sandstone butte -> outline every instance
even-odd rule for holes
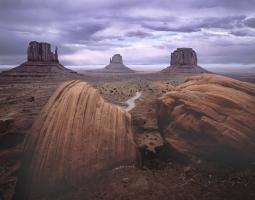
[[[165,94],[158,101],[158,111],[157,115],[159,128],[161,135],[176,149],[184,154],[194,155],[203,158],[226,162],[237,163],[240,161],[254,162],[255,144],[255,84],[243,82],[218,75],[204,74],[188,78],[186,82],[176,87],[175,90]]]
[[[76,75],[76,72],[73,71],[65,67],[61,64],[60,63],[58,57],[58,51],[57,47],[56,47],[54,52],[51,51],[51,44],[44,42],[31,41],[28,46],[27,51],[27,61],[18,66],[7,71],[2,72],[1,74],[2,76],[11,77],[36,77],[57,76]]]
[[[111,59],[110,57],[110,61],[109,65],[108,65],[104,68],[104,72],[119,73],[131,73],[135,71],[131,69],[123,64],[123,60],[121,55],[119,54],[115,54]]]
[[[32,130],[25,141],[24,152],[24,158],[14,199],[34,199],[35,196],[44,196],[52,191],[56,191],[60,188],[76,186],[97,172],[124,164],[135,164],[136,153],[131,126],[131,118],[129,114],[120,107],[111,104],[104,101],[97,91],[86,83],[79,81],[70,81],[62,84],[49,99],[32,128]]]
[[[161,72],[168,73],[192,73],[194,74],[199,73],[203,73],[207,72],[207,71],[198,65],[198,60],[196,52],[191,48],[178,48],[173,52],[171,54],[170,66],[162,70]]]

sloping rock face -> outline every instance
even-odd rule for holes
[[[37,77],[54,76],[58,76],[73,75],[77,73],[73,71],[64,67],[63,65],[59,63],[58,56],[58,51],[56,47],[54,54],[51,50],[51,45],[48,43],[42,43],[34,41],[32,41],[31,43],[30,41],[27,51],[27,62],[24,63],[10,70],[2,72],[1,75],[7,77]]]
[[[28,62],[24,63],[19,66],[7,71],[3,71],[1,75],[5,77],[25,77],[23,78],[32,77],[55,77],[60,76],[58,77],[65,76],[76,76],[77,74],[77,72],[75,72],[69,69],[58,63],[50,63],[46,64],[42,63],[35,63]]]
[[[131,127],[131,118],[129,114],[121,108],[106,102],[103,99],[94,88],[90,87],[87,83],[79,81],[70,81],[62,84],[51,97],[39,116],[33,127],[30,135],[26,138],[24,150],[25,158],[23,162],[22,174],[19,178],[16,195],[14,199],[34,199],[37,195],[42,197],[49,193],[57,191],[62,188],[72,188],[83,182],[97,172],[117,165],[130,164],[134,164],[135,160],[136,154]]]
[[[209,159],[226,162],[252,161],[255,160],[254,154],[255,150],[255,85],[250,83],[243,82],[225,77],[216,75],[204,74],[205,75],[196,76],[189,78],[186,82],[175,88],[175,90],[163,95],[158,102],[158,123],[161,134],[174,148],[183,153],[197,156],[201,158]]]
[[[110,64],[105,67],[104,70],[104,71],[108,72],[125,73],[135,72],[123,64],[123,60],[121,55],[120,54],[116,54],[111,58],[110,59]]]
[[[196,52],[191,48],[177,48],[171,55],[170,67],[166,67],[168,68],[162,70],[162,72],[184,73],[200,73],[207,72],[207,71],[199,66],[198,65],[197,63],[198,61]]]

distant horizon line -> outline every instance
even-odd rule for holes
[[[208,69],[213,68],[229,68],[227,67],[234,68],[243,68],[241,67],[249,68],[253,68],[255,67],[255,63],[253,64],[241,64],[237,63],[225,64],[206,64],[200,63],[202,64],[198,64],[198,65]],[[73,65],[65,64],[61,63],[65,66],[71,68],[80,68],[80,69],[84,68],[84,69],[88,68],[89,69],[93,69],[92,67],[100,68],[105,66],[108,64],[91,64]],[[155,64],[125,64],[128,66],[137,66],[137,68],[140,68],[148,66],[150,68],[154,68],[158,67],[160,69],[165,67],[170,66],[170,63],[159,63]],[[0,67],[3,68],[7,68],[16,67],[20,65],[21,64],[0,64]]]

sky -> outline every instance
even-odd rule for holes
[[[170,62],[170,53],[179,47],[191,47],[197,52],[199,64],[208,65],[255,65],[255,0],[128,0],[12,0],[0,0],[0,65],[16,65],[25,61],[28,43],[35,40],[52,43],[52,49],[58,45],[60,61],[65,65],[80,66],[107,64],[111,56],[117,53],[122,54],[125,64],[145,65],[166,64]]]

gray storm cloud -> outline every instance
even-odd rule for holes
[[[116,52],[122,53],[127,63],[149,64],[149,62],[162,63],[169,59],[170,52],[175,48],[181,46],[189,46],[194,48],[198,51],[201,62],[210,64],[219,63],[255,64],[254,50],[255,42],[255,0],[237,0],[175,0],[171,1],[163,0],[131,0],[127,1],[105,0],[98,1],[86,0],[68,0],[64,2],[59,0],[40,0],[36,1],[22,0],[0,0],[0,64],[16,65],[25,59],[27,43],[32,40],[47,41],[60,47],[63,63],[84,65],[108,62],[109,55]],[[133,54],[138,56],[132,59]]]

